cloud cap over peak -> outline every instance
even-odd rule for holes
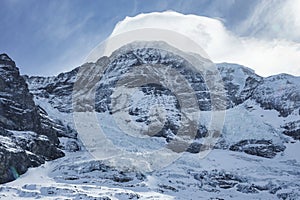
[[[144,28],[154,28],[165,29],[175,31],[188,37],[199,44],[208,54],[212,61],[217,62],[227,62],[238,63],[253,68],[260,76],[268,76],[281,73],[287,73],[300,76],[300,44],[296,42],[278,39],[270,40],[253,37],[244,37],[238,36],[227,29],[224,25],[221,20],[195,15],[186,15],[171,11],[164,12],[156,12],[145,14],[140,14],[134,17],[127,17],[122,21],[117,24],[113,31],[112,35],[116,35],[128,31]]]

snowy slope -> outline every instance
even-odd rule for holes
[[[280,75],[264,78],[257,75],[249,68],[237,64],[221,63],[216,65],[223,81],[225,90],[226,108],[221,134],[213,148],[197,154],[201,146],[205,146],[205,139],[212,121],[211,98],[206,83],[201,75],[193,72],[193,66],[183,58],[166,50],[137,46],[136,50],[130,51],[125,47],[114,52],[111,57],[103,57],[95,63],[87,63],[82,67],[95,67],[91,74],[84,74],[83,81],[93,82],[99,78],[96,90],[96,101],[83,103],[81,108],[73,112],[72,101],[73,90],[79,68],[67,73],[63,73],[55,77],[25,77],[36,104],[42,108],[53,123],[60,135],[61,148],[65,150],[66,156],[55,161],[46,163],[38,168],[34,168],[13,182],[0,186],[0,199],[30,199],[34,198],[49,199],[249,199],[300,199],[300,158],[297,152],[300,147],[299,139],[300,121],[300,90],[300,78],[287,75]],[[118,83],[123,75],[136,66],[146,64],[162,64],[177,70],[189,83],[196,94],[200,110],[199,127],[193,142],[186,152],[176,153],[167,148],[174,138],[181,124],[182,115],[177,97],[172,91],[154,84],[146,84],[136,90],[117,90]],[[128,115],[122,115],[111,105],[118,100],[118,92],[131,94],[125,111]],[[140,131],[147,131],[151,122],[155,122],[153,128],[160,128],[154,138],[147,135],[139,135]],[[94,88],[84,85],[82,101],[89,96]],[[104,76],[98,74],[106,65],[107,67]],[[164,74],[159,75],[162,79],[168,76]],[[5,145],[9,146],[9,141],[5,139]],[[96,112],[90,112],[95,105]]]
[[[274,199],[289,196],[292,200],[300,197],[298,192],[300,179],[300,156],[296,153],[300,146],[300,142],[286,144],[287,148],[283,153],[271,159],[248,155],[241,152],[234,152],[226,150],[216,149],[209,153],[207,157],[201,159],[197,154],[183,153],[171,163],[166,163],[166,166],[153,172],[145,172],[131,171],[131,169],[120,169],[112,167],[109,161],[98,161],[92,155],[85,151],[73,153],[67,153],[65,157],[52,162],[47,163],[40,167],[31,169],[17,180],[1,186],[0,199],[9,199],[13,198],[24,199],[40,198],[45,199],[63,199],[67,198],[76,199],[155,199],[208,199],[212,198],[233,199],[245,198],[250,199]],[[157,148],[164,144],[154,139],[151,144],[145,140],[133,140],[131,136],[121,135],[108,112],[98,116],[104,130],[105,134],[114,134],[107,136],[115,145],[127,151],[134,152],[142,146],[148,151],[154,149],[147,148],[147,144]]]
[[[196,154],[184,153],[173,162],[166,166],[153,172],[139,172],[124,168],[120,169],[112,167],[109,162],[95,160],[88,152],[84,151],[73,153],[68,153],[65,157],[52,162],[49,162],[38,168],[30,169],[29,172],[22,176],[16,181],[0,186],[1,193],[0,199],[9,199],[13,198],[24,199],[40,198],[43,199],[63,199],[67,198],[76,199],[169,199],[240,199],[244,198],[249,199],[285,199],[286,195],[290,199],[295,199],[299,198],[300,166],[300,156],[296,153],[300,146],[300,142],[286,144],[287,148],[284,152],[272,159],[263,158],[246,154],[241,152],[234,152],[226,150],[216,149],[209,153],[208,156],[202,159]],[[115,129],[115,125],[110,123],[109,114],[103,114],[100,119],[105,120],[105,131],[108,132]],[[123,144],[134,143],[128,136],[121,136]],[[112,142],[118,144],[121,138],[115,137],[111,137]],[[144,141],[135,140],[135,146],[144,145]],[[127,145],[125,145],[126,151],[132,151]],[[161,144],[158,140],[156,144]]]

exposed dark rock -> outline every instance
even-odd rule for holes
[[[41,130],[41,126],[40,119],[38,114],[38,110],[33,101],[33,96],[30,94],[24,79],[20,76],[19,71],[15,64],[7,61],[8,57],[1,54],[0,57],[5,57],[5,60],[0,60],[0,78],[0,126],[7,129],[14,130],[29,130],[37,132]]]
[[[201,125],[200,123],[198,130],[197,128],[197,133],[195,137],[195,139],[199,139],[207,136],[208,132],[208,130],[206,126],[205,125]]]
[[[178,192],[179,190],[171,186],[163,184],[160,184],[158,185],[161,189],[173,191],[174,192]]]
[[[141,198],[139,194],[134,193],[130,192],[119,192],[121,193],[117,193],[116,196],[117,198],[122,199],[126,199],[124,198],[129,199],[135,199],[133,200],[139,199]]]
[[[249,140],[243,140],[237,143],[238,144],[231,145],[229,149],[233,151],[239,151],[244,152],[251,155],[254,155],[267,158],[271,158],[275,157],[277,153],[284,151],[286,147],[283,145],[273,144],[271,140],[259,140],[251,139]]]
[[[251,98],[257,102],[265,109],[273,109],[277,110],[280,114],[280,116],[286,117],[292,113],[292,112],[297,111],[300,107],[300,89],[298,85],[299,83],[299,77],[295,77],[291,75],[283,74],[271,76],[264,79],[263,84],[259,85],[255,90]]]
[[[150,48],[139,48],[131,51],[121,50],[117,50],[110,59],[111,59],[105,72],[105,80],[101,81],[96,93],[96,111],[101,112],[108,110],[111,103],[110,95],[112,95],[113,89],[119,81],[117,77],[120,77],[127,72],[136,67],[142,64],[153,64],[157,65],[161,64],[177,70],[179,74],[183,75],[193,89],[198,100],[200,110],[210,110],[211,106],[210,93],[202,75],[198,72],[194,71],[192,65],[185,60],[179,56],[167,51]],[[145,95],[159,95],[164,96],[166,100],[171,94],[165,88],[161,88],[157,85],[151,85],[151,86],[141,88],[141,92],[142,90]],[[159,74],[160,78],[163,74]]]
[[[34,76],[30,77],[28,76],[24,76],[25,79],[29,85],[30,92],[37,98],[47,98],[50,104],[52,104],[53,108],[57,108],[60,112],[68,112],[66,113],[72,112],[72,95],[74,83],[76,79],[76,75],[78,71],[78,68],[66,73],[62,73],[57,76],[53,77],[46,77]]]
[[[16,67],[15,63],[8,55],[4,53],[5,54],[0,54],[0,65],[9,66]]]
[[[257,188],[252,185],[248,185],[238,184],[237,187],[237,191],[244,193],[257,193],[259,192]]]
[[[70,152],[76,152],[81,150],[81,147],[80,146],[76,140],[69,140],[64,143],[66,144],[61,144],[64,146],[61,146],[62,149]]]
[[[129,182],[133,180],[133,178],[131,177],[126,176],[122,175],[114,175],[112,180],[116,182],[124,183],[125,182]]]
[[[193,142],[187,149],[186,151],[192,153],[199,153],[201,149],[202,144],[197,142]]]
[[[49,117],[48,114],[42,107],[38,106],[41,119],[42,126],[46,129],[48,129],[51,133],[51,130],[55,130],[55,134],[53,132],[52,135],[55,135],[58,137],[62,137],[73,138],[73,139],[77,138],[77,132],[68,125],[62,124],[64,123],[60,120],[56,119],[54,120]]]
[[[71,165],[63,165],[53,171],[53,175],[55,176],[58,171],[58,175],[54,178],[58,181],[62,180],[65,181],[67,180],[69,183],[76,182],[84,182],[88,176],[93,175],[93,180],[98,182],[110,180],[113,183],[128,183],[134,181],[141,181],[145,180],[146,176],[144,174],[130,170],[120,170],[110,166],[106,164],[103,161],[96,160],[92,161]]]
[[[248,180],[245,178],[229,172],[212,170],[213,171],[203,171],[199,173],[194,174],[194,178],[202,183],[202,185],[208,185],[214,188],[219,187],[217,188],[228,189],[235,187],[237,184],[241,183],[244,183]]]
[[[236,185],[238,184],[235,182],[221,181],[219,181],[219,187],[223,189],[228,189],[232,188]]]
[[[0,183],[4,183],[16,179],[21,174],[25,173],[29,167],[36,167],[42,164],[47,160],[52,160],[64,156],[64,153],[57,148],[59,141],[57,137],[57,131],[49,124],[45,123],[45,119],[46,115],[43,115],[33,101],[33,97],[29,92],[28,87],[24,79],[20,76],[19,71],[14,62],[5,54],[1,54],[0,57],[0,138],[1,136],[0,145]],[[8,129],[12,131],[4,130]]]
[[[251,97],[256,88],[262,83],[263,79],[263,78],[255,74],[253,70],[237,64],[221,63],[222,64],[217,64],[218,69],[220,72],[223,80],[225,91],[226,89],[227,103],[228,103],[227,108],[230,108],[240,104]]]
[[[300,120],[298,120],[296,121],[290,122],[286,124],[282,127],[282,128],[286,129],[283,131],[284,134],[289,136],[295,139],[296,140],[300,140]]]
[[[294,192],[288,192],[284,193],[281,193],[277,194],[277,196],[279,199],[286,200],[296,200],[300,198],[300,195]]]
[[[31,161],[25,151],[17,151],[19,152],[10,151],[0,146],[0,158],[1,162],[0,169],[0,183],[4,183],[15,180],[16,179],[22,174],[26,172],[28,168],[34,166],[42,164],[42,162],[38,162],[36,159],[34,163],[31,163]]]
[[[29,167],[37,167],[42,164],[46,161],[56,159],[64,156],[64,153],[57,148],[46,136],[41,135],[39,136],[33,132],[21,132],[16,135],[9,132],[10,134],[0,131],[1,142],[0,145],[0,158],[1,163],[0,170],[0,183],[3,183],[14,180],[20,175],[26,172]],[[12,172],[14,173],[12,177]]]

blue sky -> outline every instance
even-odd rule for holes
[[[2,0],[0,8],[0,52],[5,52],[15,60],[22,74],[37,75],[55,75],[63,71],[70,70],[83,63],[85,58],[89,52],[103,40],[110,35],[116,24],[127,16],[134,16],[141,13],[147,13],[155,11],[161,11],[172,10],[186,14],[193,14],[215,18],[221,21],[228,30],[237,36],[261,38],[265,40],[273,40],[277,38],[298,43],[297,35],[289,32],[284,32],[280,30],[282,24],[287,24],[285,20],[277,19],[277,32],[274,32],[273,22],[272,11],[277,7],[272,8],[275,4],[266,5],[256,0],[249,1],[241,0],[149,0],[99,0],[97,1],[91,0]],[[259,20],[254,16],[265,16],[267,13],[271,18]],[[294,23],[289,23],[289,28],[294,28]]]

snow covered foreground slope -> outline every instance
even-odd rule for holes
[[[96,107],[98,121],[111,144],[127,152],[142,152],[162,148],[176,135],[180,112],[175,96],[169,91],[156,85],[147,85],[136,93],[128,109],[131,119],[142,125],[147,125],[152,113],[147,112],[149,105],[156,104],[166,109],[167,122],[160,132],[155,137],[147,138],[136,138],[123,132],[114,121],[110,112],[111,95],[115,86],[114,81],[122,74],[132,67],[142,63],[161,64],[178,67],[197,93],[201,115],[200,125],[193,145],[171,162],[151,172],[138,166],[133,167],[136,163],[128,161],[128,167],[117,165],[114,159],[104,161],[95,159],[86,149],[78,138],[74,123],[72,105],[72,91],[78,69],[52,77],[25,77],[36,104],[40,106],[50,118],[54,119],[61,143],[61,148],[65,150],[66,156],[57,160],[45,164],[38,168],[32,168],[25,174],[15,181],[1,186],[0,199],[18,198],[31,199],[35,198],[50,199],[243,199],[296,199],[300,198],[299,190],[300,186],[300,160],[297,152],[300,147],[298,139],[300,126],[299,114],[300,102],[299,94],[300,78],[287,75],[281,75],[264,78],[257,75],[250,69],[239,65],[224,63],[216,65],[222,77],[226,91],[227,107],[225,120],[221,135],[215,147],[206,157],[202,158],[197,154],[203,138],[206,134],[211,115],[210,106],[210,96],[204,81],[197,75],[190,73],[189,64],[183,59],[171,53],[153,49],[146,48],[119,54],[115,59],[111,60],[105,78],[101,80],[97,90]],[[89,132],[94,133],[97,129],[82,119],[81,124]],[[101,66],[103,59],[96,63],[89,63],[84,66]],[[156,158],[162,162],[167,161]]]
[[[186,153],[173,163],[165,168],[151,173],[140,173],[124,169],[122,170],[117,170],[104,164],[104,162],[94,160],[88,153],[83,151],[74,153],[68,153],[65,157],[45,164],[38,168],[32,168],[25,174],[15,181],[1,186],[0,199],[7,199],[120,199],[214,199],[299,199],[299,157],[296,152],[300,147],[299,143],[287,144],[287,148],[283,154],[271,159],[263,158],[252,156],[239,152],[233,152],[226,150],[215,149],[205,158],[201,159],[195,154]]]

